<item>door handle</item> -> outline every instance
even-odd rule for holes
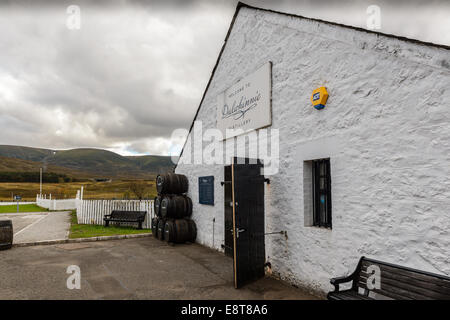
[[[239,238],[239,235],[241,232],[245,232],[247,230],[243,229],[236,228],[236,238]]]
[[[236,238],[239,238],[239,233],[247,231],[245,230],[247,229],[242,229],[236,228]],[[233,228],[229,230],[231,231],[229,232],[233,232]]]

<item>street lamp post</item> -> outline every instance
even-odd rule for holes
[[[42,168],[40,168],[40,197],[42,197]]]

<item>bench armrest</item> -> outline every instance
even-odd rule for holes
[[[331,279],[330,282],[335,288],[334,292],[339,292],[339,284],[344,283],[346,283],[354,280],[354,277],[352,273],[351,275],[347,276],[336,277]]]
[[[113,215],[109,214],[107,214],[103,216],[105,217],[103,218],[109,218]]]

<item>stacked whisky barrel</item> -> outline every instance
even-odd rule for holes
[[[152,232],[154,236],[161,240],[173,243],[195,242],[197,231],[195,222],[189,218],[192,214],[192,200],[184,194],[188,191],[188,181],[186,176],[172,173],[166,173],[168,174],[158,175],[156,181],[156,186],[158,194],[154,201],[154,210],[156,217],[152,219]]]

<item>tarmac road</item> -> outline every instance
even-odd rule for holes
[[[286,283],[271,277],[264,278],[237,290],[233,288],[233,260],[223,254],[197,244],[186,244],[171,246],[152,237],[145,238],[50,245],[23,247],[14,247],[10,250],[0,251],[0,299],[258,299],[318,299],[302,290],[293,287]],[[68,267],[73,265],[78,266],[80,271],[80,289],[68,289],[67,283],[71,273],[67,274]]]
[[[70,212],[37,212],[33,213],[22,213],[0,214],[0,220],[12,220],[14,236],[13,243],[20,243],[40,241],[67,239],[70,226]]]

